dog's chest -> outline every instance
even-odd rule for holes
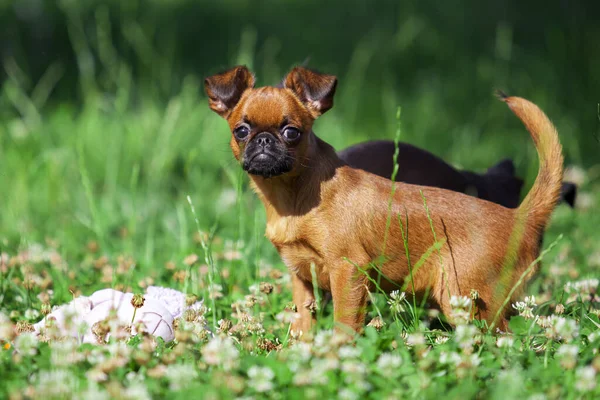
[[[329,280],[323,257],[324,247],[324,241],[316,240],[315,235],[311,233],[311,228],[302,223],[298,218],[291,217],[287,217],[268,222],[266,232],[267,237],[277,249],[283,261],[290,270],[291,273],[295,273],[302,279],[306,281],[312,281],[316,278],[320,287],[325,288],[329,288]],[[313,271],[315,275],[313,278]]]

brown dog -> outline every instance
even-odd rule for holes
[[[348,166],[336,154],[333,148],[315,135],[312,130],[314,120],[332,107],[337,80],[334,76],[321,74],[299,67],[293,69],[284,80],[283,88],[268,87],[254,88],[254,77],[246,67],[240,66],[204,80],[210,108],[226,119],[232,132],[231,147],[235,157],[249,174],[252,186],[265,206],[267,218],[266,235],[277,249],[292,275],[293,299],[301,316],[293,325],[294,332],[308,332],[314,322],[309,305],[315,301],[313,283],[332,293],[336,327],[348,326],[359,332],[364,324],[368,292],[380,288],[385,291],[405,288],[419,297],[427,296],[448,318],[451,310],[450,295],[468,295],[473,288],[479,292],[477,303],[478,316],[490,323],[499,315],[499,328],[507,329],[505,300],[522,275],[530,275],[532,264],[539,254],[541,234],[559,197],[562,174],[562,151],[555,128],[538,107],[524,99],[509,96],[503,99],[529,130],[539,152],[540,166],[538,176],[529,194],[517,209],[510,209],[456,192],[436,188],[397,183]],[[520,296],[522,290],[519,286],[512,297]]]
[[[400,142],[398,146],[399,154],[399,169],[396,176],[396,181],[419,185],[437,187],[467,194],[511,208],[518,208],[523,180],[515,175],[515,167],[511,159],[504,159],[488,169],[485,173],[481,174],[469,171],[456,169],[435,155],[410,144]],[[340,158],[350,166],[367,171],[386,178],[391,179],[394,166],[393,157],[396,147],[392,140],[374,140],[359,143],[337,152]],[[577,189],[575,184],[563,181],[561,193],[561,201],[574,208]]]

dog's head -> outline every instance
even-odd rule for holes
[[[210,108],[228,121],[232,133],[231,146],[234,155],[248,173],[268,178],[296,172],[300,168],[304,159],[309,157],[310,144],[313,139],[312,127],[314,120],[332,107],[337,81],[335,76],[321,74],[301,67],[296,67],[285,77],[282,87],[268,87],[254,88],[255,78],[245,66],[238,66],[232,69],[205,79],[204,86],[209,99]]]

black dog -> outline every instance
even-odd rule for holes
[[[490,168],[483,174],[457,170],[438,157],[422,149],[406,143],[399,143],[399,168],[395,180],[407,183],[441,188],[464,193],[502,205],[508,208],[516,208],[519,204],[523,180],[515,175],[515,167],[511,159],[504,159]],[[366,141],[349,147],[338,152],[338,156],[350,166],[390,179],[393,171],[393,156],[395,149],[394,142],[389,140]],[[573,207],[575,202],[577,188],[572,182],[562,182],[561,200]]]

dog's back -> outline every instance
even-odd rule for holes
[[[515,169],[511,160],[504,160],[492,167],[484,174],[457,170],[438,157],[427,151],[406,143],[399,143],[398,169],[395,180],[406,183],[440,188],[468,194],[486,200],[511,208],[516,208],[519,204],[521,188],[523,184],[522,180],[515,176]],[[389,140],[378,140],[360,143],[338,152],[338,156],[351,167],[356,168],[390,179],[394,168],[393,159],[395,148],[394,142]]]

